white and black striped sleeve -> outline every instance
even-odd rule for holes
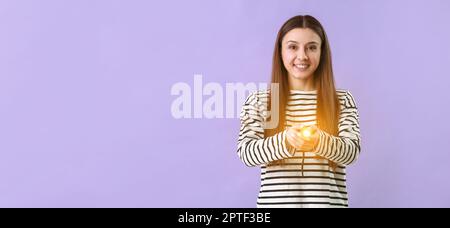
[[[345,95],[344,104],[340,114],[338,129],[339,131],[337,137],[329,134],[323,131],[319,131],[319,142],[314,152],[318,155],[341,165],[349,165],[356,161],[360,152],[360,138],[359,119],[359,115],[353,96],[347,91]]]
[[[240,115],[240,121],[241,123],[239,136],[237,153],[241,160],[248,166],[256,166],[266,164],[276,160],[292,157],[293,155],[289,151],[286,144],[286,131],[278,133],[270,137],[264,138],[264,134],[263,123],[264,119],[262,115],[262,104],[258,101],[258,97],[256,93],[251,93],[242,107]]]

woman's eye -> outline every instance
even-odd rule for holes
[[[289,49],[296,50],[298,48],[294,45],[292,45],[288,47]]]
[[[308,49],[312,51],[314,51],[318,48],[315,46],[310,46]]]

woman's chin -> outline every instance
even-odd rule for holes
[[[301,80],[305,80],[311,77],[312,74],[308,72],[309,73],[305,72],[303,74],[303,72],[301,73],[297,73],[291,74],[292,78],[295,79]]]

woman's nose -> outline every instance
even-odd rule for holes
[[[308,58],[307,54],[304,48],[299,48],[298,50],[297,57],[298,59],[303,60],[307,60]]]

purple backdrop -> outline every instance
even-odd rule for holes
[[[351,207],[450,207],[449,95],[450,33],[450,3],[444,0],[402,1],[271,1],[251,0],[191,1],[99,0],[0,0],[0,207],[254,207],[259,187],[259,169],[245,167],[236,154],[239,119],[174,119],[171,114],[171,103],[177,97],[170,94],[171,86],[180,81],[193,85],[194,74],[202,74],[204,83],[268,82],[275,34],[283,22],[295,14],[312,14],[323,23],[331,43],[335,76],[339,88],[349,89],[355,97],[360,111],[362,135],[362,153],[357,163],[348,168],[348,186]]]

